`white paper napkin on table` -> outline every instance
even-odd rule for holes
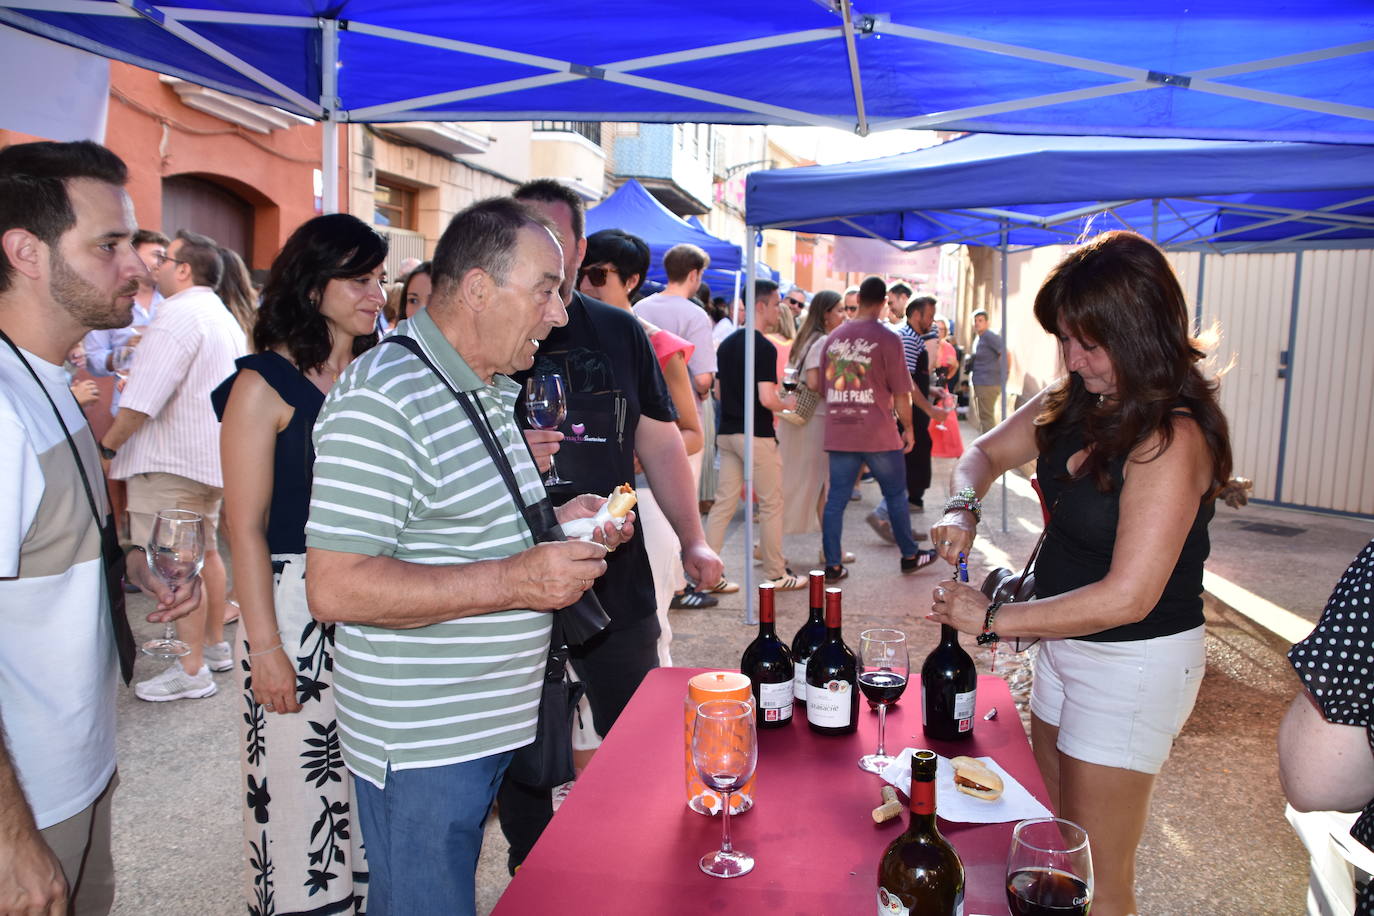
[[[937,763],[936,800],[938,817],[948,821],[962,823],[1002,823],[1031,818],[1052,816],[1051,812],[991,757],[976,758],[1000,775],[1004,782],[1003,795],[992,801],[975,798],[958,791],[953,784],[954,772],[949,759],[939,755]],[[905,794],[909,793],[911,782],[911,762],[915,748],[905,748],[882,773],[881,777]]]

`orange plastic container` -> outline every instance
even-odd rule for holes
[[[702,703],[712,700],[737,699],[752,703],[751,685],[748,677],[740,672],[720,671],[698,674],[690,679],[684,706],[684,756],[687,806],[692,810],[710,816],[720,815],[723,797],[716,791],[705,786],[698,777],[692,758],[692,736],[697,707]],[[756,775],[730,796],[732,815],[742,813],[752,808]]]

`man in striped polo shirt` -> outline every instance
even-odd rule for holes
[[[446,914],[474,912],[474,876],[485,817],[513,751],[533,740],[550,633],[550,611],[570,605],[605,571],[606,545],[579,541],[536,544],[496,465],[448,386],[407,349],[380,345],[353,363],[330,393],[315,428],[316,463],[307,535],[308,597],[313,616],[337,625],[335,679],[340,736],[346,763],[354,776],[370,874],[368,908],[371,913]],[[473,205],[454,217],[435,249],[431,305],[399,325],[396,333],[414,337],[451,386],[472,398],[510,462],[524,502],[532,505],[546,496],[513,414],[519,387],[506,375],[532,365],[538,341],[567,319],[558,291],[562,278],[562,251],[545,221],[516,200],[497,198]],[[593,515],[604,499],[581,495],[554,511],[560,522]],[[600,536],[613,548],[634,533],[607,525]]]

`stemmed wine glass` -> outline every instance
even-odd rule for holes
[[[532,426],[541,430],[556,430],[563,422],[566,416],[566,391],[564,381],[558,373],[531,375],[526,382],[526,413]],[[568,485],[572,482],[560,478],[557,473],[553,456],[549,455],[550,467],[544,482],[546,486]]]
[[[880,773],[895,759],[885,751],[885,709],[896,702],[905,690],[909,675],[909,658],[906,634],[898,629],[876,628],[863,631],[860,636],[860,671],[858,678],[860,688],[868,700],[877,706],[879,719],[877,752],[860,757],[858,764],[861,769],[873,773]]]
[[[136,350],[134,346],[120,346],[111,351],[110,358],[110,368],[117,378],[126,382]]]
[[[1020,821],[1015,827],[1008,855],[1006,892],[1010,911],[1016,916],[1051,912],[1068,916],[1086,916],[1091,906],[1094,882],[1090,846],[1087,832],[1077,824],[1060,818],[1046,817]]]
[[[162,509],[156,515],[146,550],[146,557],[150,570],[175,592],[199,574],[205,558],[204,518],[198,513],[180,509]],[[144,643],[141,648],[144,653],[159,658],[181,657],[190,653],[190,646],[176,638],[174,623],[167,622],[162,636]]]
[[[785,392],[790,394],[795,391],[799,383],[799,374],[797,368],[789,365],[784,369],[782,381],[782,386]]]
[[[754,707],[750,702],[738,700],[713,700],[698,705],[694,724],[692,742],[693,761],[702,783],[722,794],[722,814],[723,835],[721,849],[703,856],[698,863],[702,871],[716,877],[727,878],[745,875],[754,868],[754,857],[733,848],[730,833],[730,795],[752,778],[757,760],[757,742]]]

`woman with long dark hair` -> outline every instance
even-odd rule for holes
[[[931,534],[938,552],[952,564],[973,545],[981,497],[999,474],[1033,460],[1051,518],[1035,569],[1035,600],[992,606],[978,590],[949,581],[936,587],[931,619],[980,636],[980,644],[1009,637],[1040,638],[1031,701],[1033,746],[1054,807],[1060,815],[1083,826],[1090,835],[1095,872],[1094,916],[1135,914],[1134,863],[1154,781],[1195,702],[1205,666],[1202,578],[1215,495],[1230,475],[1231,455],[1226,420],[1217,401],[1217,384],[1200,370],[1206,349],[1191,335],[1189,310],[1177,279],[1160,249],[1132,232],[1110,232],[1071,252],[1053,271],[1035,298],[1035,318],[1059,340],[1067,375],[1035,396],[1012,417],[974,442],[953,471],[953,496]]]
[[[295,231],[273,263],[253,332],[253,355],[237,360],[238,371],[213,394],[222,422],[221,449],[230,544],[242,617],[236,654],[243,681],[242,748],[247,910],[254,914],[311,912],[360,913],[365,910],[367,872],[354,810],[353,781],[345,770],[337,732],[333,687],[333,627],[313,621],[305,601],[305,539],[314,455],[310,434],[326,394],[354,357],[375,343],[376,318],[385,300],[382,284],[387,241],[352,215],[335,214],[313,218]]]

